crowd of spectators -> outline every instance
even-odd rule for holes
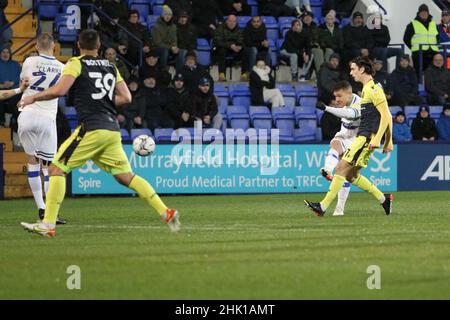
[[[436,45],[450,40],[450,11],[443,10],[440,23],[435,23],[425,3],[419,7],[416,17],[405,27],[404,42],[412,51],[412,59],[399,48],[389,48],[391,39],[388,27],[383,24],[382,15],[376,15],[370,26],[366,25],[363,13],[353,10],[356,0],[323,0],[322,17],[314,17],[309,0],[258,0],[259,15],[252,15],[252,10],[246,0],[166,0],[158,18],[150,28],[143,24],[139,11],[130,9],[126,0],[81,0],[101,7],[112,19],[95,18],[95,27],[101,35],[103,56],[116,65],[134,95],[133,104],[119,115],[120,125],[128,130],[135,128],[181,127],[193,125],[193,121],[200,119],[206,127],[220,127],[222,120],[218,111],[218,99],[214,97],[214,81],[209,72],[210,65],[201,65],[198,59],[197,40],[203,38],[211,43],[212,62],[218,65],[218,81],[226,81],[226,68],[231,64],[238,64],[241,68],[241,81],[249,82],[252,104],[273,107],[283,107],[285,103],[280,90],[276,89],[272,53],[266,25],[263,20],[264,15],[276,17],[292,16],[290,29],[280,30],[281,41],[277,61],[289,65],[293,82],[309,79],[314,72],[318,89],[318,99],[329,105],[333,103],[332,87],[339,81],[346,80],[352,82],[355,93],[361,94],[362,87],[350,79],[348,73],[349,61],[356,56],[368,56],[374,60],[375,80],[383,86],[390,105],[403,107],[410,105],[445,105],[450,102],[450,74],[443,56],[437,52]],[[21,66],[11,59],[10,42],[11,35],[9,30],[0,37],[1,61],[0,88],[7,89],[17,85]],[[412,135],[400,139],[429,139],[449,136],[441,132],[448,130],[448,108],[443,111],[442,130],[432,129],[423,109],[412,125]],[[419,53],[417,44],[424,33],[431,34],[429,46],[422,46],[426,98],[419,93]],[[13,112],[14,98],[0,103],[0,126],[4,125],[5,113]],[[405,116],[400,113],[395,116],[397,132],[406,132],[407,122]],[[7,22],[3,9],[7,6],[7,0],[0,0],[0,24],[4,26]],[[395,57],[395,67],[391,74],[386,71],[389,57]],[[253,16],[245,25],[239,25],[237,19],[242,16]],[[347,18],[350,22],[344,26],[339,22]],[[323,128],[328,126],[326,118],[321,120]],[[423,127],[427,128],[427,134],[419,134]],[[173,78],[169,70],[169,65],[174,67]],[[83,19],[84,26],[88,23],[88,19]]]

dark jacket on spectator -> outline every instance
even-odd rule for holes
[[[281,50],[285,49],[289,53],[297,53],[300,59],[304,52],[305,53],[310,54],[311,48],[311,40],[309,34],[303,30],[300,32],[296,32],[292,30],[288,30],[285,36],[285,39],[282,45]]]
[[[178,18],[180,14],[184,11],[188,13],[189,17],[193,17],[193,9],[190,0],[166,0],[164,4],[168,5],[172,10],[173,12],[174,18]]]
[[[117,17],[119,18],[121,22],[125,22],[127,20],[129,12],[128,8],[128,4],[127,1],[121,0],[117,1],[111,0],[104,0],[102,1],[103,3],[102,8],[109,16],[113,17]]]
[[[158,87],[153,88],[149,88],[142,85],[142,94],[145,99],[145,110],[140,109],[139,115],[147,120],[153,117],[166,116],[164,111],[166,107],[167,103],[166,95],[164,94],[164,90],[162,90]]]
[[[369,30],[366,26],[362,26],[356,27],[350,24],[343,28],[344,45],[344,49],[350,50],[355,49],[362,49],[364,48],[370,51],[374,46],[374,42],[371,34]]]
[[[188,50],[195,50],[197,46],[197,33],[195,27],[191,24],[190,19],[189,19],[186,25],[181,25],[177,24],[177,40],[178,48]]]
[[[253,70],[252,70],[250,74],[249,81],[249,87],[251,94],[251,99],[252,105],[259,106],[265,105],[265,104],[263,96],[263,88],[266,87],[267,89],[271,89],[275,88],[275,80],[271,73],[270,75],[269,73],[269,81],[263,81],[257,73]]]
[[[343,80],[342,74],[340,69],[335,69],[331,68],[330,62],[325,62],[321,67],[319,71],[317,84],[318,88],[318,97],[319,101],[323,101],[325,104],[329,104],[334,98],[333,93],[333,88],[339,81]]]
[[[334,138],[335,134],[339,131],[340,131],[341,125],[341,118],[338,117],[328,112],[324,112],[324,113],[320,121],[322,132],[322,139],[328,141]]]
[[[374,47],[381,47],[386,48],[389,44],[391,39],[388,27],[382,24],[380,29],[376,28],[369,30],[374,42]]]
[[[321,25],[320,28],[319,43],[321,48],[323,49],[330,48],[335,52],[341,52],[341,51],[343,47],[343,32],[342,30],[336,22],[332,34],[330,31],[327,27],[326,24]]]
[[[442,113],[437,123],[437,130],[439,135],[439,139],[442,140],[446,141],[450,141],[450,116],[447,116],[443,113]]]
[[[402,68],[399,66],[392,72],[390,76],[391,86],[394,96],[399,96],[405,94],[418,94],[418,82],[415,69],[410,66],[406,68]]]
[[[167,91],[167,103],[166,112],[171,118],[174,122],[176,128],[188,125],[188,126],[193,125],[193,119],[186,124],[181,118],[182,113],[189,113],[192,117],[192,105],[190,99],[190,94],[188,90],[183,86],[183,88],[179,90],[174,87],[172,82]]]
[[[106,48],[114,48],[118,52],[119,45],[128,46],[128,37],[126,33],[121,29],[117,25],[105,20],[101,23],[99,32],[102,46]]]
[[[169,49],[177,46],[177,26],[173,23],[173,19],[166,23],[161,16],[157,21],[151,32],[153,40],[155,47],[160,48],[164,48]]]
[[[194,14],[193,15],[192,23],[198,28],[208,28],[209,24],[217,25],[216,18],[220,23],[223,19],[223,14],[219,6],[215,0],[207,0],[209,1],[201,0],[192,0],[192,5]]]
[[[412,133],[414,141],[415,140],[422,140],[423,137],[428,138],[435,137],[433,138],[437,139],[438,135],[435,122],[429,115],[425,118],[420,117],[420,112],[418,112],[416,118],[413,120],[411,128]]]
[[[223,24],[219,25],[216,30],[214,34],[214,46],[224,48],[230,48],[231,44],[240,45],[244,44],[243,34],[241,29],[237,26],[233,29],[229,29],[224,22]]]
[[[386,72],[382,70],[375,72],[374,79],[375,81],[380,83],[381,84],[386,95],[392,95],[392,92],[390,80],[390,75]]]
[[[394,121],[393,128],[393,138],[394,142],[402,142],[411,141],[412,139],[411,129],[407,123],[406,122],[400,123]]]
[[[260,43],[267,39],[267,30],[265,25],[263,22],[259,28],[254,28],[250,21],[249,21],[246,26],[243,32],[244,42],[245,46],[248,47],[256,47],[259,51],[263,50],[267,50],[267,48],[263,47]]]
[[[141,83],[136,91],[130,91],[132,97],[132,101],[130,105],[128,105],[124,108],[118,108],[117,113],[123,115],[126,119],[126,129],[131,130],[134,126],[134,118],[139,116],[143,121],[145,116],[146,107],[145,102],[146,104],[145,97],[142,91],[142,85]]]
[[[251,9],[249,5],[247,4],[247,0],[219,0],[221,10],[225,16],[231,15],[242,16],[250,16],[251,14]],[[236,10],[233,6],[234,3],[241,3],[242,7],[242,9],[240,12],[236,11]]]
[[[320,35],[321,31],[314,21],[309,25],[307,25],[307,24],[303,22],[303,32],[305,32],[309,34],[310,35],[311,47],[319,47]]]
[[[209,93],[205,94],[198,89],[194,94],[191,94],[190,98],[192,105],[191,104],[192,115],[196,118],[203,119],[207,114],[212,118],[218,113],[218,109],[217,100],[210,87]]]
[[[427,92],[438,96],[442,96],[446,94],[450,95],[450,71],[443,66],[442,68],[438,68],[432,64],[427,69],[425,72],[425,88]]]
[[[191,68],[186,65],[176,72],[182,74],[184,79],[184,86],[193,94],[198,88],[199,80],[203,77],[208,77],[210,84],[210,90],[213,91],[214,87],[214,82],[208,71],[208,69],[202,65],[198,64],[195,67]]]
[[[326,24],[324,24],[320,26],[319,42],[321,48],[324,49],[328,48],[333,49],[334,52],[341,52],[342,48],[344,45],[344,35],[341,28],[340,29],[339,24],[335,23],[334,26],[333,33],[329,30]]]
[[[171,74],[159,65],[159,63],[154,66],[147,65],[149,64],[144,63],[139,72],[139,78],[142,80],[152,75],[155,75],[157,83],[158,83],[161,88],[163,87],[167,87],[170,83],[171,79]]]

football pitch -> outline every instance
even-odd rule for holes
[[[395,192],[394,213],[388,217],[370,195],[351,192],[344,217],[333,217],[331,209],[324,218],[318,218],[303,206],[303,199],[319,200],[322,194],[295,195],[178,196],[163,198],[169,206],[177,208],[181,213],[182,230],[177,234],[172,234],[155,213],[149,210],[141,199],[130,197],[100,198],[67,198],[62,207],[62,216],[69,220],[69,225],[58,227],[56,238],[44,238],[24,232],[18,224],[23,221],[31,222],[37,218],[33,200],[0,201],[0,299],[420,299],[450,299],[450,191],[444,192]],[[72,265],[79,266],[81,290],[68,290],[66,281],[71,275],[66,271]],[[371,266],[377,266],[381,288],[369,290],[374,274]]]

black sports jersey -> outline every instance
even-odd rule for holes
[[[372,79],[364,87],[362,92],[361,105],[361,122],[358,133],[359,136],[364,136],[370,138],[373,133],[377,133],[380,125],[381,115],[379,111],[376,107],[382,102],[387,101],[382,87],[379,83],[375,83]]]
[[[116,118],[117,113],[114,102],[116,82],[121,82],[123,79],[115,66],[107,60],[92,56],[80,56],[71,58],[64,68],[63,75],[69,75],[75,77],[76,79],[70,90],[70,94],[77,110],[77,116],[79,124],[83,124],[86,131],[101,129],[119,131],[120,127]]]

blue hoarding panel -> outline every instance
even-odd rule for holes
[[[450,190],[450,144],[405,144],[399,146],[398,159],[398,188],[403,191],[424,190]]]
[[[323,166],[328,149],[328,145],[305,145],[225,144],[194,145],[186,144],[176,145],[157,145],[155,153],[148,157],[139,157],[132,150],[131,145],[125,145],[124,149],[130,161],[133,171],[150,182],[158,193],[167,194],[176,193],[180,194],[203,193],[289,193],[324,192],[328,191],[329,183],[320,175],[319,170]],[[130,190],[118,184],[113,177],[102,171],[90,160],[82,167],[73,171],[72,180],[72,194],[132,194]],[[394,152],[386,155],[377,150],[372,157],[368,168],[361,172],[377,185],[384,191],[397,191],[397,152],[395,147]],[[358,188],[352,187],[353,192]]]

